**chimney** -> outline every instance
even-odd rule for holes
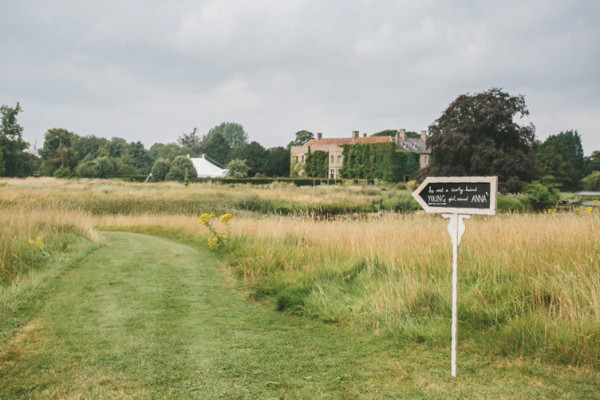
[[[322,138],[322,133],[320,132],[318,133],[317,134],[317,140],[321,140]]]
[[[405,129],[400,129],[397,134],[397,138],[398,136],[401,141],[407,140],[406,139]]]
[[[420,136],[421,140],[426,141],[427,139],[427,131],[425,130],[421,130]]]
[[[352,139],[355,140],[359,137],[359,131],[352,131]]]

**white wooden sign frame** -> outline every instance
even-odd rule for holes
[[[457,367],[457,332],[458,310],[458,247],[465,230],[464,220],[470,218],[472,214],[487,215],[495,215],[497,203],[497,177],[428,177],[412,194],[413,198],[421,205],[426,212],[433,213],[442,213],[442,217],[449,219],[448,226],[448,231],[452,240],[453,250],[452,277],[452,311],[451,340],[451,376],[455,378]],[[431,206],[421,197],[421,193],[432,183],[463,184],[467,185],[470,183],[474,184],[489,183],[490,187],[489,198],[489,206],[484,208],[476,208],[437,206]],[[439,195],[445,195],[446,191],[440,191]]]

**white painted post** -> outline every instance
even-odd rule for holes
[[[452,314],[451,337],[451,376],[456,378],[457,345],[457,332],[458,310],[458,248],[461,238],[465,231],[464,219],[470,218],[470,215],[453,213],[451,214],[441,214],[445,218],[449,218],[448,231],[451,237],[453,248],[452,277]]]
[[[448,231],[451,237],[453,246],[452,297],[451,354],[451,376],[456,377],[457,343],[458,304],[458,247],[465,231],[464,220],[474,214],[485,215],[495,215],[496,211],[497,189],[497,177],[427,177],[412,194],[413,198],[421,205],[426,212],[443,213],[442,216],[449,219],[448,226]]]

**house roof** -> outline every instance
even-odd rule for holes
[[[430,153],[430,151],[427,147],[425,142],[420,138],[405,138],[404,140],[400,140],[399,145],[400,148],[406,151],[412,152],[425,153]]]
[[[362,143],[381,143],[394,142],[393,137],[389,136],[372,136],[370,137],[359,137],[355,139],[351,137],[347,138],[340,138],[312,139],[307,142],[304,146],[311,146],[334,145],[340,145]]]

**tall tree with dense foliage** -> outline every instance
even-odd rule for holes
[[[169,143],[165,144],[161,143],[155,143],[150,147],[149,152],[150,158],[155,161],[161,158],[173,161],[175,157],[182,155],[187,155],[193,152],[190,147],[182,147],[175,143]]]
[[[42,165],[40,173],[43,175],[53,175],[55,171],[62,167],[63,171],[60,175],[64,177],[66,170],[72,173],[75,172],[76,167],[79,160],[76,153],[72,147],[77,135],[65,129],[57,128],[52,128],[47,131],[44,136],[44,143],[42,147],[38,152],[42,160]]]
[[[288,145],[288,148],[292,146],[302,146],[308,142],[310,140],[315,138],[314,134],[312,132],[305,130],[301,130],[295,133],[295,140],[291,141]]]
[[[290,173],[290,150],[280,146],[281,147],[276,147],[267,149],[267,158],[265,164],[265,172],[267,176],[274,177],[288,177]]]
[[[248,143],[248,136],[244,129],[242,125],[237,123],[231,122],[224,122],[219,125],[211,128],[205,137],[209,142],[213,140],[213,137],[217,134],[221,134],[230,148],[240,147]]]
[[[583,178],[584,170],[584,158],[580,135],[575,131],[566,131],[558,134],[549,136],[545,141],[537,146],[535,157],[535,162],[538,172],[543,176],[552,176],[556,183],[560,184],[563,189],[568,190],[576,190],[579,186],[579,181]]]
[[[236,159],[245,160],[248,167],[249,167],[248,176],[252,177],[258,174],[265,174],[265,164],[268,154],[266,149],[256,141],[252,141],[252,142],[243,146],[232,149],[230,153],[230,159]]]
[[[1,154],[0,161],[2,164],[0,168],[4,176],[14,177],[19,176],[26,176],[32,173],[30,158],[25,151],[30,145],[22,139],[23,128],[17,123],[17,116],[22,110],[19,101],[14,108],[4,105],[0,107],[1,116],[0,135],[0,150]]]
[[[216,132],[210,139],[206,145],[205,151],[205,155],[212,160],[222,165],[226,165],[230,158],[231,149],[222,133]]]
[[[226,167],[227,171],[227,176],[234,178],[243,178],[247,177],[250,169],[247,164],[245,160],[235,158],[228,162]]]
[[[594,172],[595,171],[600,171],[600,151],[593,151],[591,155],[587,157],[584,158],[584,166],[585,174],[586,176]]]
[[[204,148],[204,143],[201,137],[197,135],[197,128],[194,127],[192,132],[188,134],[184,133],[178,138],[178,142],[182,147],[186,147],[191,149],[193,156],[198,156],[203,152]]]
[[[533,148],[535,136],[535,129],[533,125],[520,125],[515,121],[515,117],[521,118],[529,114],[523,95],[512,96],[497,88],[493,88],[488,91],[474,94],[466,94],[458,96],[429,128],[430,134],[427,144],[432,150],[430,166],[423,171],[421,176],[498,176],[500,191],[517,192],[527,182],[531,181],[535,176],[533,157]]]
[[[166,180],[179,181],[184,181],[185,178],[193,178],[197,177],[197,172],[191,160],[186,156],[177,156],[173,161],[169,170],[165,178]]]

